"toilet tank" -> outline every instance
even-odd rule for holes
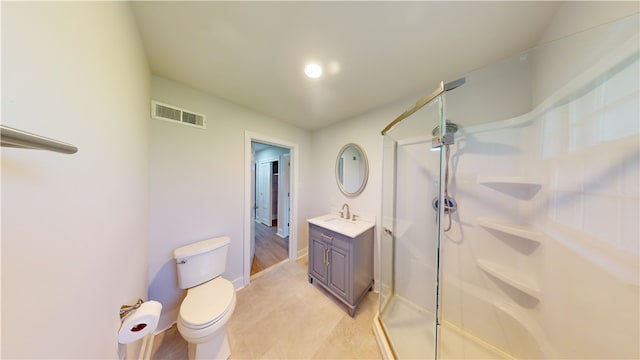
[[[187,289],[206,282],[223,274],[226,268],[227,250],[231,239],[226,236],[196,242],[179,248],[174,250],[174,256],[177,265],[178,285],[180,289]]]

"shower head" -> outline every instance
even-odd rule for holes
[[[446,129],[446,134],[452,134],[457,132],[459,128],[460,127],[456,124],[448,120],[446,122],[445,131]],[[438,125],[432,130],[432,134],[433,136],[437,136],[441,135],[440,129],[440,125]]]

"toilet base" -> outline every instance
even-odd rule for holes
[[[219,335],[207,342],[198,344],[188,342],[188,359],[191,360],[216,359],[227,359],[231,356],[230,348],[226,331],[222,331]]]

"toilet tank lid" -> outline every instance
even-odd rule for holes
[[[227,236],[220,237],[204,240],[181,247],[174,250],[174,259],[178,259],[182,258],[196,255],[211,251],[223,246],[230,244],[230,238]]]

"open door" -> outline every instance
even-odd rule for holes
[[[289,237],[290,207],[290,154],[283,154],[280,159],[280,175],[278,184],[279,188],[278,215],[278,230],[277,235],[284,238]]]
[[[269,161],[258,163],[257,178],[257,194],[258,212],[257,217],[258,221],[268,226],[271,226],[271,175],[272,163]]]
[[[256,169],[255,155],[255,151],[251,148],[251,188],[250,202],[252,208],[250,212],[251,213],[250,226],[250,238],[252,239],[250,247],[250,262],[252,267],[255,253],[255,229],[256,215],[258,207],[256,201],[256,178],[257,174]]]

